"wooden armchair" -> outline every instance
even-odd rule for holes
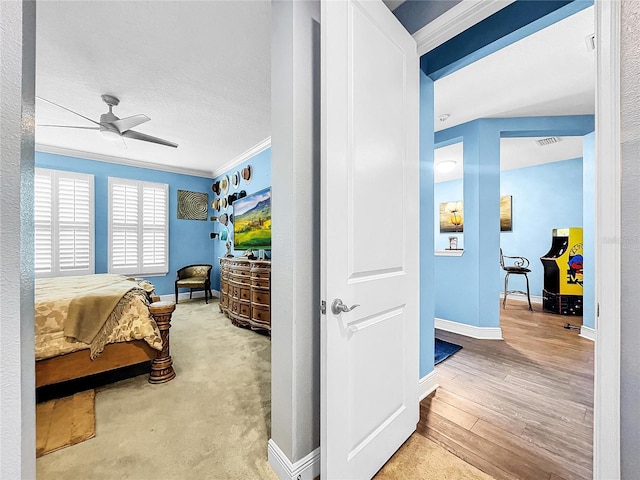
[[[181,288],[190,288],[190,300],[192,297],[192,293],[194,289],[204,289],[205,295],[205,301],[208,305],[208,299],[213,296],[211,290],[211,282],[210,277],[212,265],[208,264],[197,264],[183,267],[177,271],[177,277],[175,283],[175,295],[176,305],[178,302],[178,290]]]

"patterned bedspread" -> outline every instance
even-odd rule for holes
[[[74,276],[36,279],[35,308],[35,348],[36,360],[43,359],[90,348],[88,344],[65,338],[63,331],[65,319],[71,299],[88,290],[93,290],[121,280],[123,276],[111,274],[100,274],[96,275]],[[107,338],[107,343],[144,339],[152,347],[161,351],[162,343],[158,328],[149,313],[147,295],[153,291],[153,286],[144,280],[140,284],[141,290],[132,290],[131,301],[123,310],[116,326]]]

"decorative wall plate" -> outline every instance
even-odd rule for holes
[[[242,178],[245,182],[245,183],[249,184],[252,178],[253,170],[252,166],[249,164],[241,170],[241,174]]]
[[[231,177],[231,184],[234,189],[237,188],[240,182],[240,172],[236,171]]]
[[[225,175],[220,181],[220,191],[222,195],[226,195],[229,189],[229,180],[228,176]]]

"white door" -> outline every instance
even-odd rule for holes
[[[322,298],[326,300],[326,315],[322,316],[321,387],[321,447],[323,480],[369,479],[374,475],[415,429],[419,416],[418,390],[419,310],[419,63],[414,40],[381,1],[323,1],[321,22],[322,122]],[[340,299],[349,307],[360,304],[352,311],[335,314],[330,306],[335,299]]]

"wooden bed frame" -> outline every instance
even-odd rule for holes
[[[90,350],[86,349],[68,354],[36,361],[36,387],[41,387],[84,377],[146,362],[152,360],[149,382],[154,384],[167,382],[175,377],[170,350],[169,330],[171,325],[171,316],[176,307],[173,302],[158,301],[151,304],[149,309],[159,329],[164,349],[158,351],[149,346],[144,340],[139,340],[110,344],[106,345],[104,351],[94,360],[90,360]]]

